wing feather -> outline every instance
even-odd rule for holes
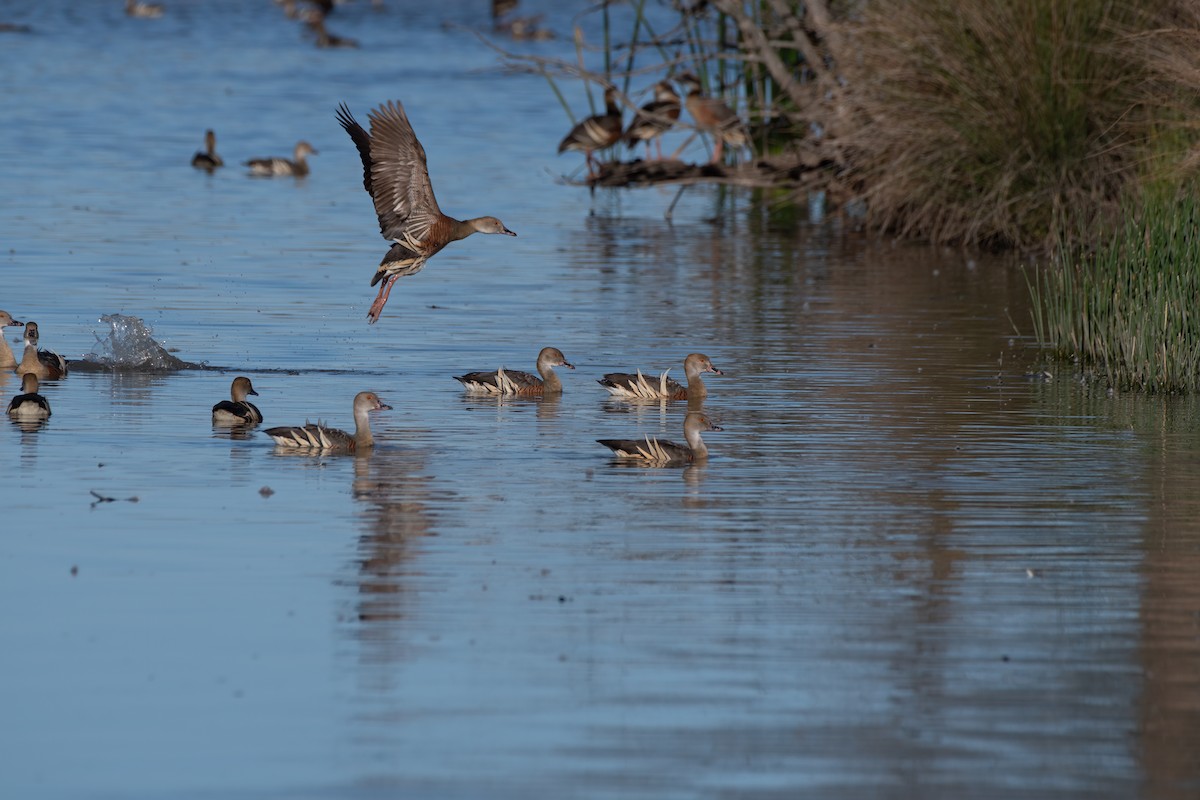
[[[369,114],[371,133],[369,138],[372,194],[384,238],[423,243],[432,226],[442,215],[436,200],[428,174],[425,151],[416,136],[400,101],[389,101]]]

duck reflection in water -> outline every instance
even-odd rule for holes
[[[412,563],[420,551],[419,542],[434,533],[436,516],[430,508],[432,491],[423,449],[396,449],[390,448],[356,456],[354,460],[353,496],[362,506],[363,531],[358,542],[358,599],[355,618],[358,623],[354,635],[371,644],[370,661],[380,663],[393,662],[403,656],[406,635],[392,623],[410,616],[406,611],[413,577],[420,572]]]

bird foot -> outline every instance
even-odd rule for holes
[[[392,287],[399,276],[394,276],[384,280],[380,287],[379,293],[369,309],[367,316],[370,324],[377,322],[388,299]]]

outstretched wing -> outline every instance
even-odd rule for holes
[[[338,108],[336,116],[338,121],[350,136],[358,151],[364,167],[364,187],[368,194],[374,197],[372,186],[370,140],[368,135],[355,119],[345,103],[341,103]]]
[[[428,174],[424,149],[418,141],[400,101],[390,101],[369,114],[371,125],[370,146],[373,196],[384,238],[423,244],[432,226],[442,215],[435,198]]]
[[[369,113],[371,131],[369,135],[357,122],[343,103],[339,108],[337,118],[357,146],[364,168],[364,187],[372,198],[378,217],[381,233],[385,239],[406,242],[411,246],[425,241],[432,225],[441,215],[428,175],[425,152],[417,139],[400,101],[390,101]]]

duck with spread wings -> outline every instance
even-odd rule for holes
[[[370,134],[359,125],[344,103],[338,108],[337,118],[358,149],[364,168],[364,187],[373,200],[382,236],[394,243],[375,272],[371,285],[381,283],[379,292],[368,313],[370,323],[378,321],[396,279],[419,272],[429,259],[448,244],[476,233],[517,235],[495,217],[485,216],[461,221],[444,214],[438,206],[427,170],[425,151],[414,132],[400,101],[389,101],[369,113]]]

